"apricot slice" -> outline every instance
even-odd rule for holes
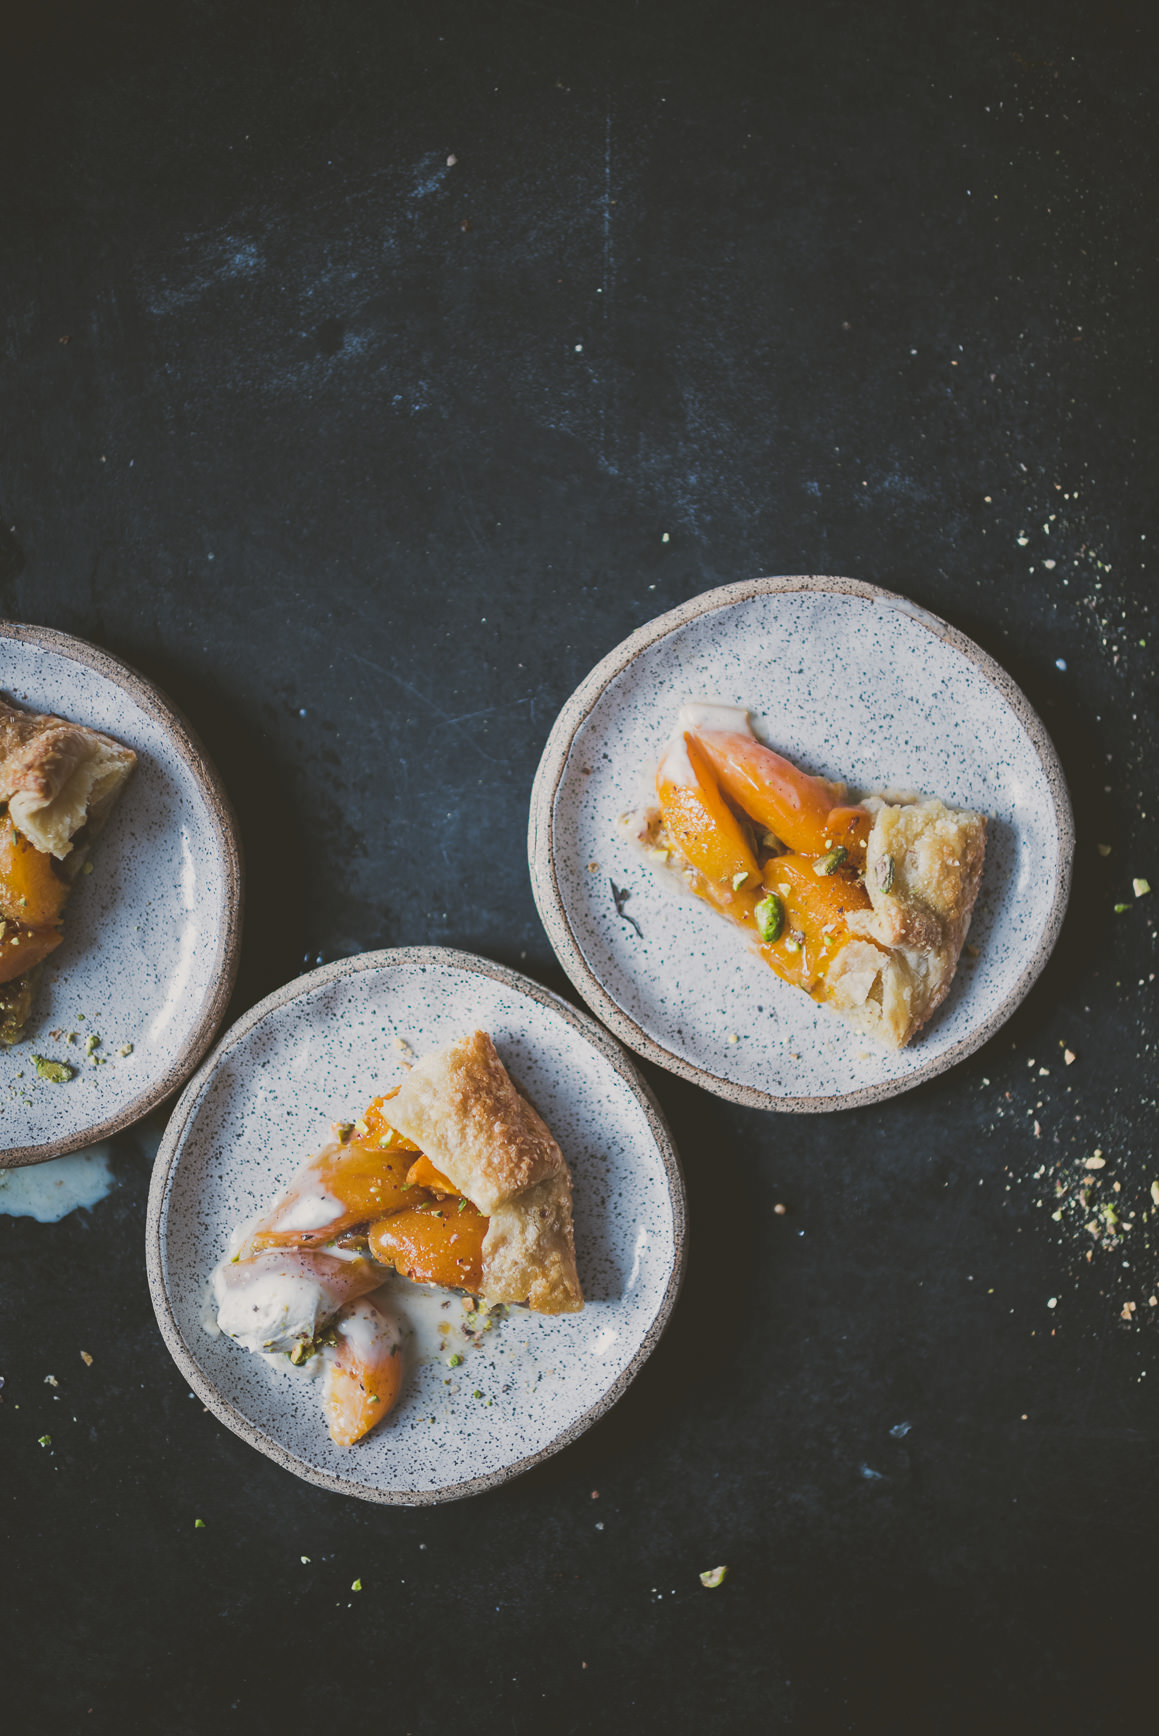
[[[406,1181],[409,1186],[416,1186],[449,1196],[460,1197],[460,1192],[434,1165],[427,1155],[420,1155],[407,1172]]]
[[[413,1281],[478,1292],[482,1283],[482,1247],[490,1222],[467,1200],[444,1197],[397,1212],[374,1225],[369,1232],[369,1247],[375,1258]]]
[[[873,816],[865,808],[836,804],[830,788],[750,736],[739,732],[705,730],[694,737],[724,791],[742,810],[794,852],[818,856],[840,845],[846,849],[851,866],[863,866],[866,844]]]
[[[855,911],[869,909],[871,902],[861,883],[849,873],[836,872],[820,877],[816,872],[816,859],[807,856],[784,855],[766,864],[765,885],[784,905],[784,921],[778,939],[763,944],[760,951],[782,979],[811,991],[839,949],[851,939],[846,916]]]
[[[401,1386],[402,1372],[401,1338],[396,1322],[364,1298],[343,1308],[332,1325],[334,1342],[323,1350],[323,1405],[331,1437],[339,1445],[350,1446],[366,1435],[394,1406]]]
[[[674,740],[657,771],[657,791],[667,833],[688,862],[725,892],[743,886],[753,889],[760,883],[757,862],[742,827],[721,794],[711,768],[694,737],[688,731]]]
[[[391,1146],[384,1149],[369,1135],[352,1137],[347,1143],[331,1143],[294,1177],[285,1195],[252,1233],[245,1247],[247,1254],[278,1247],[314,1248],[324,1246],[353,1227],[397,1210],[414,1200],[413,1189],[406,1179],[412,1151]]]
[[[46,928],[58,922],[70,889],[69,883],[54,871],[51,856],[36,849],[16,828],[6,814],[0,822],[0,915],[32,928]]]
[[[384,1107],[398,1092],[401,1087],[397,1086],[372,1102],[362,1117],[362,1122],[367,1129],[367,1137],[378,1142],[381,1147],[417,1154],[420,1148],[390,1125]]]
[[[0,984],[11,981],[39,963],[61,943],[63,936],[58,927],[33,928],[7,920],[0,920]]]

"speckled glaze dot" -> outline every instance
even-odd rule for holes
[[[174,1359],[205,1404],[236,1433],[295,1474],[332,1490],[387,1504],[425,1504],[469,1495],[512,1477],[577,1438],[625,1390],[659,1338],[678,1293],[684,1265],[685,1197],[678,1156],[655,1101],[620,1047],[592,1020],[519,974],[474,956],[438,947],[362,954],[318,969],[268,998],[232,1028],[185,1092],[168,1127],[153,1173],[147,1231],[148,1276],[159,1325]],[[403,1325],[408,1365],[398,1406],[372,1434],[349,1450],[330,1442],[315,1382],[207,1333],[202,1323],[207,1281],[236,1227],[275,1200],[298,1167],[327,1140],[332,1121],[352,1117],[402,1076],[405,1064],[478,1027],[489,1031],[512,1075],[543,1114],[561,1146],[573,1178],[577,1262],[587,1304],[581,1313],[548,1319],[517,1307],[475,1348],[460,1344],[462,1365],[425,1355],[441,1320],[462,1320],[460,1300],[443,1291],[396,1281],[388,1302]]]
[[[802,576],[756,579],[707,593],[639,629],[597,666],[567,703],[548,740],[532,792],[528,856],[537,906],[560,962],[591,1008],[624,1042],[654,1062],[730,1100],[776,1110],[816,1113],[892,1097],[949,1067],[988,1040],[1025,996],[1049,957],[1066,911],[1074,843],[1070,803],[1058,759],[1039,718],[1007,674],[971,640],[904,598],[849,578]],[[653,772],[681,703],[695,698],[746,706],[760,738],[813,773],[846,781],[855,791],[915,790],[988,815],[987,861],[969,937],[950,996],[928,1026],[900,1053],[880,1046],[776,978],[743,938],[638,849],[619,817],[654,800]]]
[[[42,627],[0,622],[0,691],[22,706],[103,730],[135,750],[139,761],[92,853],[92,871],[79,877],[66,907],[64,942],[41,971],[25,1040],[0,1052],[0,1167],[45,1161],[96,1142],[131,1124],[182,1086],[199,1062],[217,1030],[237,972],[243,878],[235,819],[219,778],[187,723],[150,683],[118,659],[76,638]],[[75,1067],[75,1077],[65,1085],[38,1078],[32,1058],[37,1052]],[[85,1041],[91,1035],[101,1039],[92,1056],[85,1053]]]

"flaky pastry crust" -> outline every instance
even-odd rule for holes
[[[101,732],[49,715],[27,711],[0,698],[0,801],[6,802],[14,824],[35,848],[62,861],[72,852],[77,834],[86,827],[86,841],[97,834],[136,762],[136,753]]]
[[[550,1314],[580,1310],[584,1305],[575,1264],[570,1175],[559,1146],[538,1113],[517,1090],[486,1031],[476,1031],[417,1063],[389,1103],[390,1124],[422,1150],[445,1177],[491,1221],[482,1248],[483,1296],[491,1302],[527,1302],[536,1311]]]
[[[929,1019],[948,993],[967,933],[982,874],[986,834],[986,817],[972,811],[951,809],[936,798],[893,803],[872,797],[863,804],[876,812],[867,847],[865,885],[873,908],[848,915],[848,927],[867,944],[850,943],[836,956],[828,978],[832,1005],[855,1025],[899,1048]]]

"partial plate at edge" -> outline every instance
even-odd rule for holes
[[[125,663],[86,641],[44,627],[0,621],[0,690],[20,705],[105,731],[138,752],[138,763],[92,852],[92,872],[81,877],[66,906],[63,943],[41,969],[26,1038],[0,1053],[0,1168],[45,1161],[100,1140],[132,1124],[184,1084],[212,1041],[233,987],[240,940],[242,873],[235,818],[219,778],[187,723],[151,684]],[[76,1068],[72,1081],[59,1085],[38,1077],[32,1057],[38,1053]],[[92,1054],[85,1053],[89,1038],[100,1039]]]

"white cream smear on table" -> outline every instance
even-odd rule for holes
[[[109,1193],[114,1181],[109,1162],[109,1146],[103,1143],[66,1156],[40,1164],[0,1171],[0,1214],[18,1217],[31,1217],[42,1223],[57,1222],[75,1209],[92,1207]]]

